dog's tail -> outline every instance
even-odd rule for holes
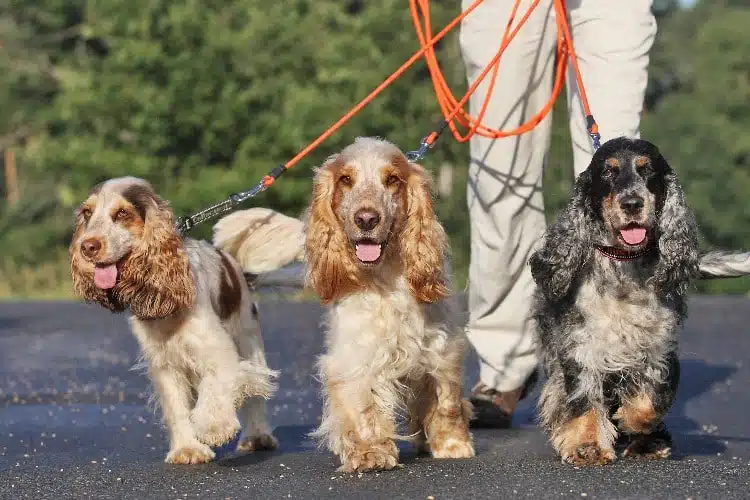
[[[304,230],[302,221],[267,208],[257,207],[235,212],[220,219],[213,228],[213,244],[233,256],[246,273],[257,274],[268,273],[304,259]]]
[[[699,265],[700,279],[711,279],[737,277],[750,275],[750,252],[739,252],[713,251],[705,254],[700,257]]]

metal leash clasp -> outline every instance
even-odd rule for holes
[[[280,165],[275,168],[250,190],[230,194],[228,198],[223,201],[209,207],[188,217],[180,217],[175,224],[175,228],[182,237],[195,226],[207,220],[212,219],[229,212],[247,200],[254,197],[268,188],[273,182],[276,179],[286,171],[287,167]]]
[[[419,161],[425,157],[427,152],[434,147],[434,142],[428,142],[428,137],[425,137],[421,142],[419,149],[410,151],[406,153],[406,157],[409,162],[415,162]]]
[[[601,135],[600,137],[598,126],[592,114],[588,114],[585,118],[586,122],[586,127],[589,135],[592,141],[594,151],[598,150],[600,146]]]
[[[594,151],[598,150],[600,146],[600,142],[601,138],[599,133],[597,132],[593,132],[595,133],[589,133],[590,137],[592,141]]]
[[[191,221],[190,217],[181,216],[177,220],[175,227],[179,235],[183,236],[194,226]]]

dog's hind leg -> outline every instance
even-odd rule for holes
[[[253,396],[245,400],[245,401],[239,412],[242,428],[240,439],[237,445],[237,452],[249,452],[263,450],[275,450],[278,446],[278,442],[272,434],[268,424],[267,413],[267,405],[265,399],[257,396]]]
[[[243,365],[251,364],[256,367],[257,375],[246,378],[243,382],[247,387],[246,392],[250,392],[262,386],[272,385],[270,376],[278,375],[268,369],[258,315],[258,309],[255,303],[251,302],[249,307],[243,308],[241,314],[230,327],[236,329],[238,333],[236,341]],[[261,396],[246,397],[239,410],[239,415],[242,427],[240,438],[236,448],[238,452],[250,452],[264,450],[275,450],[278,446],[278,442],[272,434],[269,426],[266,399]],[[274,386],[268,392],[273,392]]]
[[[409,383],[410,393],[407,401],[408,417],[408,433],[411,440],[420,453],[427,453],[429,450],[427,443],[424,427],[424,420],[433,398],[433,386],[431,377],[425,377],[415,382]]]
[[[666,367],[653,367],[648,372],[663,375],[655,378],[660,381],[655,383],[653,378],[640,383],[638,393],[621,395],[621,401],[620,406],[612,417],[618,424],[619,429],[624,433],[628,443],[623,453],[624,456],[658,459],[668,458],[671,454],[672,446],[672,438],[663,421],[664,417],[669,410],[675,398],[679,381],[680,367],[677,354],[673,352],[667,356]]]

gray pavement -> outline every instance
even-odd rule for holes
[[[403,469],[359,475],[337,473],[335,458],[313,446],[304,436],[319,420],[320,404],[312,366],[323,345],[319,325],[320,309],[316,304],[286,302],[270,296],[260,302],[269,365],[282,371],[279,394],[270,403],[271,421],[281,445],[279,452],[234,456],[230,445],[221,449],[216,463],[198,466],[164,465],[167,439],[158,418],[148,406],[149,388],[145,375],[130,369],[138,360],[137,347],[123,318],[97,307],[74,303],[0,303],[0,498],[377,498],[497,498],[509,496],[541,498],[750,498],[750,362],[750,300],[736,297],[697,297],[691,300],[691,315],[682,335],[681,354],[683,374],[677,400],[667,419],[675,438],[675,457],[664,462],[621,460],[610,466],[582,470],[560,463],[534,423],[533,398],[523,403],[511,430],[474,430],[479,457],[470,461],[440,461],[418,455],[407,445],[402,446]],[[473,352],[467,361],[467,390],[477,373]]]

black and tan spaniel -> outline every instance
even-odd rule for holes
[[[702,277],[737,276],[750,273],[749,254],[712,253],[699,257],[696,223],[676,176],[656,146],[642,139],[616,138],[602,145],[587,168],[578,178],[572,200],[546,232],[541,248],[529,260],[537,287],[533,306],[547,379],[539,403],[540,418],[562,460],[575,464],[605,464],[615,459],[616,438],[621,437],[625,455],[659,458],[671,455],[671,437],[662,420],[672,404],[679,382],[678,333],[686,314],[686,292],[692,280]]]

